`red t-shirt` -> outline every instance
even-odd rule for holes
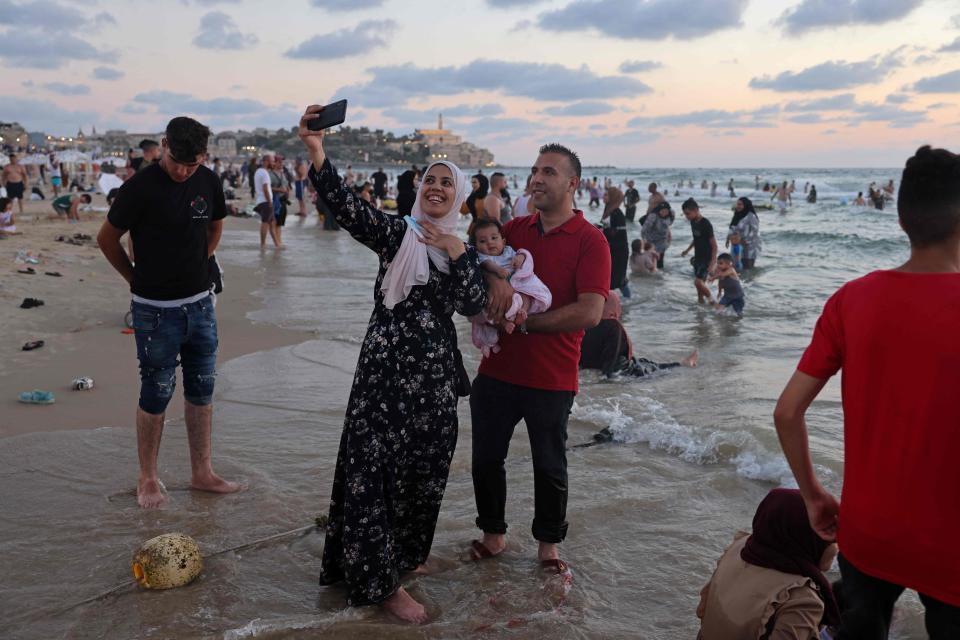
[[[838,538],[842,553],[866,574],[922,592],[948,604],[960,607],[960,400],[960,274],[915,274],[881,270],[846,284],[829,299],[797,369],[815,378],[826,379],[842,369],[842,396],[844,415],[844,476]]]
[[[611,259],[608,244],[601,231],[584,219],[582,211],[576,210],[575,216],[560,226],[543,235],[539,213],[511,220],[504,227],[504,236],[508,244],[516,250],[527,249],[533,258],[534,272],[552,293],[552,309],[557,309],[577,301],[579,293],[598,293],[606,299],[609,293]],[[501,352],[482,359],[478,373],[509,383],[543,390],[578,391],[578,366],[581,342],[584,330],[564,333],[531,333],[523,336],[518,330],[512,334],[500,333]]]

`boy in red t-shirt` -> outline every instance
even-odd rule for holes
[[[805,501],[812,526],[825,540],[839,539],[843,620],[835,639],[887,638],[894,604],[906,587],[918,591],[926,610],[926,628],[931,638],[960,638],[960,546],[956,541],[960,525],[960,404],[955,400],[960,381],[960,244],[960,155],[924,146],[906,163],[898,199],[899,222],[911,241],[911,256],[905,264],[891,271],[878,271],[846,284],[829,299],[816,326],[812,340],[778,402],[774,417],[780,441]],[[814,473],[807,438],[805,412],[831,376],[841,369],[844,418],[844,477],[842,504],[822,487]]]

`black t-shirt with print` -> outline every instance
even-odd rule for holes
[[[131,231],[135,256],[134,275],[131,291],[137,296],[155,300],[174,300],[190,297],[208,289],[209,283],[207,236],[209,222],[226,218],[226,206],[221,183],[210,169],[201,165],[189,179],[181,183],[173,181],[158,163],[137,173],[122,185],[108,214],[108,221],[117,228]]]
[[[690,221],[693,238],[694,248],[694,259],[697,264],[709,265],[712,254],[712,250],[710,240],[715,237],[712,225],[708,219],[702,217],[697,221]]]

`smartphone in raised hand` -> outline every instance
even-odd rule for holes
[[[327,105],[318,113],[318,117],[308,121],[307,128],[312,131],[318,131],[332,127],[344,123],[346,116],[347,104],[347,100],[345,99]]]

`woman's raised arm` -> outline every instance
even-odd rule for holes
[[[399,248],[406,231],[406,223],[398,217],[391,216],[377,209],[354,193],[343,181],[325,154],[323,146],[324,131],[311,131],[308,126],[309,121],[317,118],[324,107],[311,105],[306,110],[300,122],[298,134],[308,151],[311,161],[311,165],[308,176],[319,198],[323,200],[334,214],[339,225],[344,227],[355,239],[377,252],[385,262],[392,260]]]

